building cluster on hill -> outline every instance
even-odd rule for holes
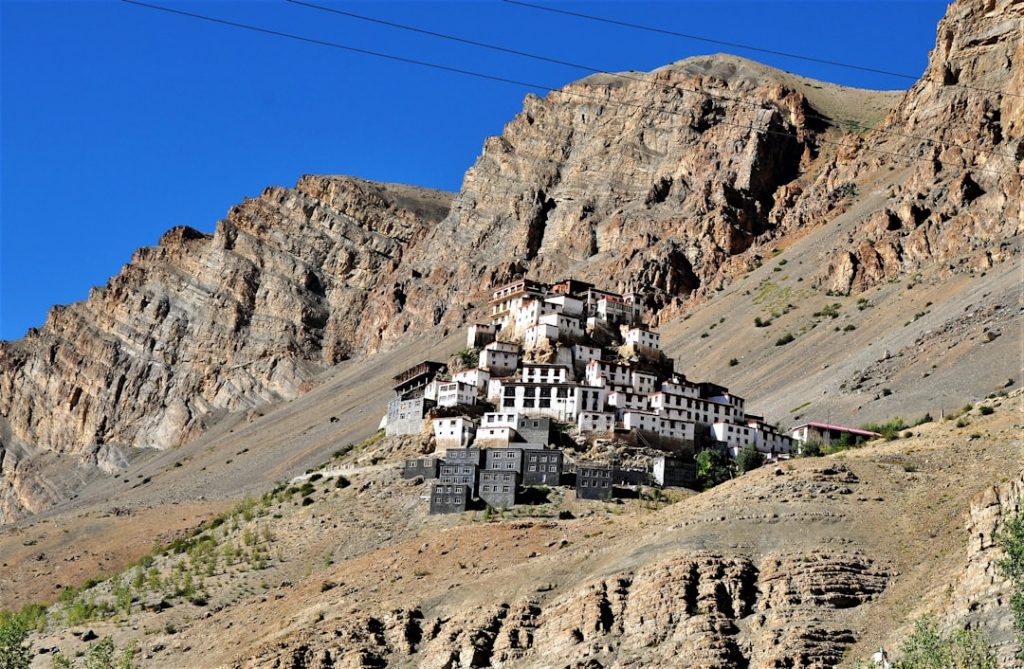
[[[445,449],[444,457],[408,461],[405,475],[436,479],[431,495],[432,512],[464,510],[475,498],[495,508],[512,507],[522,486],[561,483],[563,474],[575,475],[577,495],[584,498],[607,498],[616,483],[649,482],[667,486],[694,482],[693,452],[716,447],[734,457],[743,449],[754,448],[770,459],[790,457],[794,441],[758,416],[746,413],[744,400],[719,384],[689,381],[661,351],[660,334],[645,326],[641,294],[634,292],[618,294],[572,279],[549,285],[523,279],[492,291],[490,322],[468,327],[467,348],[451,364],[426,361],[397,375],[384,424],[387,435],[421,434],[429,421],[439,451]],[[584,435],[605,434],[671,454],[653,462],[643,481],[628,471],[608,466],[578,464],[564,472],[562,451],[550,448],[556,428]]]

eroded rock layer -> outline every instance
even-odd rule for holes
[[[860,607],[883,592],[891,574],[872,560],[855,552],[823,551],[806,554],[775,554],[759,559],[708,552],[685,554],[594,581],[559,596],[530,598],[448,615],[430,616],[419,607],[361,616],[346,621],[344,628],[309,631],[296,640],[266,647],[235,666],[247,669],[285,666],[308,669],[416,666],[433,669],[484,667],[692,667],[700,669],[779,669],[796,666],[811,668],[835,667],[844,658],[844,650],[857,639],[851,627]]]

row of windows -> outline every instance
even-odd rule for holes
[[[499,492],[508,493],[511,492],[510,486],[505,485],[501,486],[501,490],[499,491],[499,486],[496,485],[492,486],[483,485],[481,488],[481,492]]]
[[[581,488],[582,487],[609,488],[609,481],[589,481],[586,479],[582,479],[579,484]]]
[[[446,496],[448,497],[440,496],[435,496],[434,500],[436,505],[445,504],[461,504],[464,499],[460,496]]]
[[[545,471],[545,465],[534,465],[532,464],[528,466],[528,471],[533,472],[538,471],[538,467],[541,472]],[[552,472],[557,472],[557,464],[551,464],[547,466],[547,471]]]

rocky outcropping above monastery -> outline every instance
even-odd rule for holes
[[[939,24],[937,41],[922,79],[911,88],[875,132],[870,133],[853,149],[845,150],[834,165],[809,190],[804,207],[813,208],[815,199],[848,184],[869,184],[878,173],[893,170],[904,172],[898,183],[888,188],[880,207],[868,214],[843,247],[835,248],[821,276],[820,285],[845,294],[935,263],[985,270],[1020,249],[1012,239],[1024,230],[1022,182],[1024,153],[1024,49],[1024,6],[1012,0],[955,2]],[[792,223],[799,224],[807,212],[801,207]]]
[[[273,187],[233,208],[211,236],[185,226],[166,232],[157,246],[142,248],[106,286],[92,290],[88,300],[52,310],[45,325],[19,341],[0,343],[0,419],[6,423],[0,448],[4,474],[0,492],[10,513],[22,502],[27,509],[37,508],[41,498],[17,493],[22,486],[8,476],[26,468],[17,462],[37,451],[79,451],[103,444],[165,448],[193,439],[218,412],[243,410],[271,400],[293,398],[310,375],[361,350],[363,342],[377,338],[380,319],[368,318],[367,304],[380,276],[396,268],[410,244],[423,237],[448,211],[450,194],[402,186],[375,184],[352,178],[306,176],[292,189]]]

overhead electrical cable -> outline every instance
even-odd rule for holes
[[[589,65],[560,59],[449,34],[391,21],[302,0],[285,0],[292,4],[367,22],[476,47],[567,67],[594,74],[600,74],[645,84],[654,87],[669,88],[705,96],[735,104],[744,105],[759,109],[765,108],[765,102],[713,93],[705,89],[689,88],[680,84],[658,82],[646,77],[605,70]],[[862,130],[912,139],[938,146],[954,147],[974,153],[1012,158],[1009,154],[987,149],[980,149],[887,129],[877,126],[872,126],[848,119],[834,119],[814,112],[804,113],[805,118],[817,120],[833,125],[838,122],[847,123]]]
[[[638,109],[688,118],[690,114],[679,111],[626,102],[622,102],[562,89],[563,87],[544,85],[387,53],[253,25],[136,0],[120,0],[124,3],[193,19],[214,23],[239,29],[299,41],[305,43],[422,67],[533,89],[537,89],[590,101],[598,104]],[[945,165],[951,168],[964,169],[964,165],[956,165],[938,159],[873,148],[861,147],[851,144],[815,137],[817,142],[914,161]],[[737,123],[718,119],[717,124],[740,128],[749,131],[800,140],[796,133]],[[1006,175],[1011,173],[985,168],[975,168],[975,171]]]
[[[916,81],[924,81],[950,87],[956,87],[993,94],[1024,98],[1024,94],[955,83],[948,83],[909,74],[805,55],[687,33],[600,16],[517,0],[502,0],[506,3],[532,9],[649,32],[667,35],[686,39],[800,60]]]

